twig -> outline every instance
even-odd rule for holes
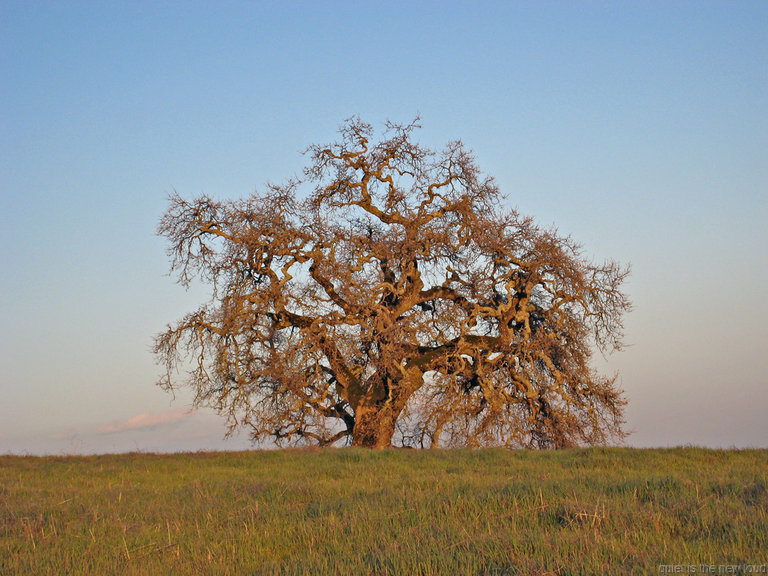
[[[128,560],[130,561],[131,559],[130,553],[128,548],[127,543],[125,539],[125,537],[123,534],[122,538],[124,545],[125,552]]]

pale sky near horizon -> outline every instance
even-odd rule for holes
[[[626,287],[635,308],[626,318],[626,350],[597,363],[602,370],[618,371],[627,397],[628,446],[768,447],[768,7],[768,2],[118,2],[0,2],[0,453],[43,454],[248,448],[245,436],[223,441],[224,422],[208,410],[189,414],[190,394],[167,395],[153,384],[161,372],[150,352],[153,336],[206,298],[203,289],[186,292],[169,277],[165,243],[154,233],[170,193],[236,198],[301,173],[307,145],[333,141],[341,121],[356,114],[375,125],[421,116],[420,140],[433,148],[461,138],[485,172],[495,177],[510,206],[576,238],[590,257],[631,263],[633,272]]]

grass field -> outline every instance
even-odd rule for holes
[[[476,451],[338,450],[46,457],[0,456],[0,574],[191,575],[387,574],[392,575],[619,574],[654,574],[715,568],[715,573],[763,573],[768,562],[768,450],[718,451],[693,448],[649,450],[612,448],[541,452],[490,450]]]

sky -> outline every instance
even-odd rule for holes
[[[768,1],[599,2],[201,2],[38,2],[0,1],[0,453],[56,454],[249,448],[247,434],[224,440],[224,420],[208,409],[194,410],[186,390],[171,396],[154,385],[162,372],[151,352],[154,335],[208,298],[204,285],[185,290],[170,275],[165,243],[155,232],[171,193],[239,198],[302,173],[307,145],[334,141],[339,124],[354,114],[375,125],[421,117],[420,142],[435,148],[460,138],[507,197],[504,203],[579,240],[590,259],[613,259],[633,266],[626,288],[635,308],[626,318],[626,350],[595,361],[598,370],[617,373],[627,399],[627,446],[768,447],[768,49]]]

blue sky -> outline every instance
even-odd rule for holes
[[[0,393],[0,452],[48,453],[239,448],[249,445],[243,436],[223,442],[224,422],[208,411],[189,414],[190,395],[182,393],[174,399],[153,385],[160,372],[150,352],[153,336],[207,297],[202,286],[186,292],[169,278],[165,247],[154,231],[171,192],[236,198],[301,173],[308,144],[332,141],[340,122],[355,114],[374,124],[422,117],[421,142],[437,148],[458,137],[474,151],[481,167],[498,181],[509,205],[580,240],[591,257],[632,263],[633,273],[627,288],[636,308],[627,318],[627,351],[596,361],[601,370],[619,371],[628,400],[629,446],[768,446],[768,176],[768,3],[764,2],[124,2],[8,2],[0,2]]]

